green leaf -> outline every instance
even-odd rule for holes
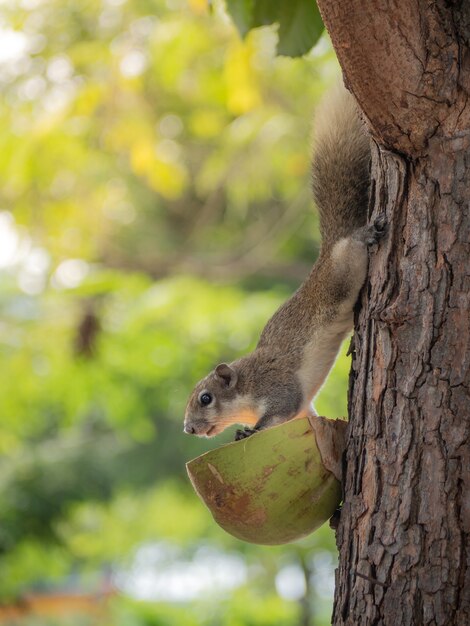
[[[254,7],[255,3],[254,0],[226,0],[227,8],[234,22],[242,37],[243,37],[255,26],[254,21]]]
[[[281,17],[279,21],[280,25],[279,33],[278,54],[288,56],[301,56],[310,50],[316,43],[320,37],[324,28],[321,16],[316,3],[311,0],[290,1],[282,3]]]
[[[280,0],[226,0],[228,11],[243,38],[251,29],[275,23],[279,24],[279,39],[277,49],[278,54],[293,57],[303,55],[313,47],[323,32],[324,26],[316,3],[311,0],[293,0],[287,2]]]

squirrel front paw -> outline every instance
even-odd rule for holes
[[[380,239],[384,237],[387,231],[387,222],[385,216],[381,215],[375,219],[372,225],[365,227],[364,232],[364,243],[368,246],[376,244]]]
[[[256,433],[257,431],[258,430],[254,429],[246,427],[246,428],[237,430],[235,436],[235,441],[238,441],[247,438],[252,435]]]

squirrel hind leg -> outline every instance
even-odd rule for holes
[[[360,229],[357,233],[356,237],[360,240],[367,246],[371,246],[378,243],[387,233],[387,222],[385,216],[382,215],[376,218],[372,224],[364,227]]]

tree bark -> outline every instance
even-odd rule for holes
[[[389,224],[388,238],[371,257],[368,284],[363,291],[357,326],[349,400],[350,420],[344,481],[344,502],[337,538],[340,554],[333,620],[334,625],[470,625],[470,105],[469,2],[382,1],[320,0],[319,5],[342,66],[346,82],[360,104],[375,142],[372,167],[373,215],[386,214]]]

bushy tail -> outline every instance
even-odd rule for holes
[[[337,85],[326,97],[317,111],[314,124],[314,153],[312,167],[313,193],[315,202],[320,215],[320,229],[324,247],[338,239],[347,236],[355,229],[365,224],[367,217],[370,177],[369,169],[370,161],[370,142],[359,116],[356,104],[352,95],[342,86]]]

